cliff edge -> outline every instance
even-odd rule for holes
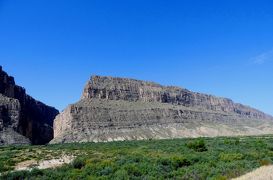
[[[54,108],[46,105],[36,100],[30,96],[26,94],[25,89],[15,84],[14,78],[5,73],[0,65],[0,145],[19,144],[45,144],[52,140],[53,136],[53,121],[56,116],[59,112]]]
[[[212,136],[256,135],[259,134],[269,134],[273,132],[273,117],[253,108],[236,103],[229,99],[217,97],[205,94],[192,92],[186,89],[170,86],[163,86],[156,83],[124,78],[120,78],[97,76],[92,76],[85,87],[80,101],[70,106],[57,116],[54,122],[54,139],[50,143],[91,142],[101,142],[121,140],[160,139],[187,137]]]

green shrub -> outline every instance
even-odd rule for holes
[[[1,164],[0,167],[0,172],[5,172],[13,170],[13,167],[3,164]]]
[[[240,142],[239,138],[236,138],[235,143],[235,145],[239,145],[240,143]]]
[[[113,173],[114,171],[112,167],[106,167],[99,172],[99,176],[107,176]]]
[[[71,164],[73,168],[78,169],[83,169],[81,168],[85,167],[86,163],[86,159],[83,157],[77,157]]]
[[[208,150],[205,144],[205,143],[204,139],[197,139],[195,140],[190,142],[186,144],[187,147],[194,150],[194,151],[199,152],[204,152]]]
[[[37,177],[38,176],[42,176],[43,175],[43,171],[36,168],[34,168],[31,172],[31,176]]]
[[[127,172],[127,171],[123,169],[119,169],[121,170],[116,171],[114,175],[114,179],[122,180],[126,180],[130,179],[130,177]]]
[[[273,146],[268,146],[269,151],[273,151]]]
[[[256,147],[263,148],[268,148],[266,143],[261,139],[257,139],[256,142]]]
[[[244,154],[238,153],[220,153],[219,158],[221,161],[230,162],[238,160],[242,160],[244,156],[242,155]]]
[[[187,159],[183,157],[178,157],[176,156],[171,159],[172,165],[174,168],[174,169],[178,169],[186,166],[190,166],[191,164],[191,162]]]
[[[260,137],[244,137],[240,142],[238,138],[227,137],[188,139],[158,140],[144,141],[125,141],[125,142],[68,144],[41,146],[33,146],[21,148],[16,147],[0,147],[0,171],[3,175],[0,179],[99,179],[176,179],[229,179],[237,177],[245,173],[261,166],[271,164],[273,160],[273,138],[271,136],[266,138]],[[8,173],[6,171],[12,170],[16,164],[26,160],[32,156],[42,160],[52,158],[53,155],[56,156],[61,153],[78,157],[71,164],[54,169],[38,170]]]
[[[126,170],[127,170],[128,175],[131,177],[140,177],[142,174],[137,165],[135,164],[130,164],[126,166],[125,169]]]
[[[259,161],[259,164],[262,166],[267,166],[272,164],[272,161],[269,159],[263,159]]]
[[[7,174],[2,176],[3,177],[0,177],[2,179],[19,180],[23,179],[27,179],[28,175],[29,172],[27,171],[18,171],[16,172],[11,172]]]
[[[225,176],[220,175],[214,178],[212,179],[215,180],[227,180],[229,179]]]
[[[171,166],[172,163],[170,159],[166,158],[162,158],[158,159],[158,164],[165,166]]]

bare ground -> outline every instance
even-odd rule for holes
[[[72,156],[63,155],[63,156],[57,159],[45,160],[38,162],[34,160],[25,161],[20,163],[16,165],[15,170],[15,171],[30,170],[34,169],[35,168],[40,169],[44,169],[55,168],[65,165],[63,164],[68,164],[72,162],[75,158],[76,157]]]
[[[269,165],[271,166],[264,166],[253,171],[249,173],[238,178],[233,179],[236,180],[273,180],[273,165]]]

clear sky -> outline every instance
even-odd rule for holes
[[[158,82],[164,85],[174,85],[184,87],[191,90],[230,98],[235,101],[255,107],[273,115],[273,0],[142,0],[0,0],[0,63],[7,72],[15,77],[18,84],[25,87],[30,95],[44,102],[61,110],[65,108],[68,104],[76,102],[80,98],[84,85],[92,74],[127,77]]]

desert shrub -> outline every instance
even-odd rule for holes
[[[194,140],[186,144],[187,147],[194,150],[194,151],[199,152],[204,152],[208,150],[205,144],[205,143],[204,139],[198,139]]]
[[[5,172],[13,170],[13,167],[5,165],[6,164],[1,164],[0,167],[0,172]]]
[[[259,164],[262,166],[267,166],[272,164],[272,161],[269,159],[261,159],[263,160],[259,160]]]
[[[162,158],[158,159],[158,164],[165,166],[171,166],[172,163],[170,159],[168,158]]]
[[[251,152],[246,152],[244,158],[248,160],[254,160],[261,159],[261,154],[259,152],[255,151],[249,151]]]
[[[157,161],[157,168],[156,166],[157,172],[160,172],[161,174],[165,174],[172,171],[173,170],[172,163],[171,159],[169,158],[159,158]]]
[[[222,175],[219,175],[214,178],[212,179],[215,180],[228,180],[228,178],[227,177]]]
[[[171,161],[174,168],[174,169],[178,170],[176,169],[180,168],[187,166],[190,166],[191,164],[191,162],[187,159],[183,157],[174,156],[176,157],[172,157]]]
[[[273,151],[273,146],[271,145],[269,146],[268,147],[269,151]]]
[[[223,139],[223,143],[226,145],[233,145],[237,146],[240,145],[240,138],[236,138],[238,137],[234,138],[225,138]]]
[[[220,137],[216,138],[180,139],[167,140],[133,141],[102,143],[87,143],[40,146],[20,147],[8,147],[0,148],[0,172],[5,172],[13,169],[13,166],[19,162],[25,161],[27,159],[17,155],[22,154],[28,158],[34,155],[40,159],[51,158],[52,155],[56,156],[61,152],[72,155],[79,156],[70,165],[66,165],[60,168],[43,170],[34,170],[31,172],[16,172],[3,175],[0,179],[97,179],[229,179],[240,176],[246,172],[264,165],[272,164],[273,158],[273,142],[272,138],[252,137],[245,137],[239,142],[239,138],[225,137]],[[42,153],[37,155],[38,151]]]
[[[235,145],[239,145],[240,143],[240,142],[239,138],[236,138],[235,143]]]
[[[116,160],[116,164],[119,166],[121,166],[127,163],[127,158],[125,157],[121,157]]]
[[[125,169],[130,177],[140,177],[142,174],[137,165],[135,164],[127,164],[129,165],[125,166]]]
[[[130,177],[127,172],[127,171],[123,169],[119,169],[121,170],[116,171],[114,175],[114,179],[125,180],[130,179]]]
[[[232,142],[230,139],[225,139],[224,142],[224,144],[228,145],[233,143]]]
[[[101,176],[107,176],[113,173],[114,171],[112,167],[106,167],[100,171],[99,174]]]
[[[230,162],[238,160],[242,160],[244,156],[242,155],[244,154],[238,153],[220,153],[219,158],[221,161]]]
[[[86,159],[83,157],[77,157],[71,164],[73,168],[78,169],[82,169],[86,164]]]
[[[28,173],[30,172],[26,171],[18,171],[16,172],[11,172],[2,176],[3,177],[0,177],[2,179],[13,180],[17,180],[26,179],[28,177]]]
[[[261,139],[257,139],[255,143],[255,146],[261,148],[267,148],[267,144]]]
[[[30,172],[31,176],[37,177],[38,176],[42,176],[43,175],[43,171],[36,168],[35,168]]]
[[[98,175],[96,176],[107,176],[111,174],[113,174],[113,172],[114,172],[116,168],[114,163],[110,160],[105,160],[101,161],[99,164],[98,162],[95,168],[93,168],[95,172],[94,173]]]

